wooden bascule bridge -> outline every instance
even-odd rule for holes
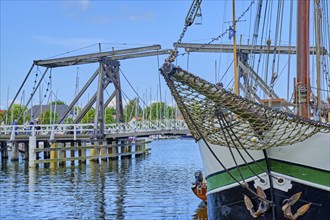
[[[51,164],[64,164],[68,161],[76,161],[83,162],[87,159],[92,160],[105,159],[144,154],[148,152],[148,139],[141,139],[138,137],[148,137],[152,135],[185,135],[189,133],[185,123],[181,120],[136,121],[128,123],[124,121],[122,94],[119,68],[120,64],[120,60],[170,54],[171,50],[162,50],[160,45],[152,45],[150,46],[86,54],[82,55],[43,60],[35,60],[32,66],[23,81],[8,109],[12,108],[14,103],[17,98],[35,66],[45,68],[38,82],[35,81],[35,85],[31,94],[26,104],[28,106],[48,71],[54,68],[85,64],[98,63],[99,66],[79,92],[76,95],[66,110],[55,123],[47,125],[31,125],[27,127],[23,125],[2,125],[6,115],[1,119],[0,133],[1,153],[2,161],[8,157],[8,144],[11,144],[11,160],[18,160],[20,151],[22,154],[22,158],[29,159],[29,167],[35,167],[38,163]],[[80,113],[74,118],[72,124],[63,124],[64,120],[96,78],[97,80],[97,90],[82,109]],[[111,102],[115,102],[116,124],[105,124],[105,109]],[[95,109],[94,123],[88,124],[82,124],[81,120],[94,105]],[[106,100],[104,94],[105,90],[111,84],[115,85],[112,93]]]

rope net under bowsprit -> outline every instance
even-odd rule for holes
[[[224,146],[233,147],[237,146],[255,150],[264,149],[277,146],[290,145],[304,140],[319,132],[330,133],[330,125],[312,120],[300,117],[290,113],[271,108],[238,96],[217,85],[208,82],[170,63],[165,63],[161,69],[161,72],[165,79],[190,130],[195,139],[200,139],[202,135],[209,143]]]

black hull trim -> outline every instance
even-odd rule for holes
[[[283,216],[282,207],[283,200],[287,199],[297,192],[302,192],[301,198],[292,207],[292,213],[294,214],[298,208],[307,203],[312,203],[310,209],[302,216],[297,219],[300,220],[328,220],[330,217],[330,192],[328,191],[319,189],[291,181],[292,187],[287,193],[277,189],[273,189],[275,201],[274,200],[275,206],[269,209],[264,216],[260,216],[257,220],[289,220]],[[259,202],[258,199],[246,190],[239,186],[219,192],[208,195],[207,199],[208,219],[213,220],[250,220],[254,219],[246,208],[243,199],[244,195],[247,195],[253,202],[255,211],[257,210]],[[265,190],[267,197],[270,201],[271,195],[270,189]],[[254,182],[249,182],[250,188],[255,190],[254,185],[253,187]]]

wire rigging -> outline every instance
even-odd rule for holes
[[[123,76],[127,82],[134,92],[143,103],[145,106],[148,106],[140,96],[134,88],[130,82],[125,75],[121,69],[120,67],[119,71],[120,69],[120,72]]]

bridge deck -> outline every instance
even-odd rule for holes
[[[34,125],[28,128],[23,125],[0,126],[0,141],[13,142],[22,142],[29,141],[29,136],[36,136],[37,141],[52,141],[56,142],[61,141],[90,141],[93,137],[93,124],[55,124],[51,125]],[[105,139],[115,139],[133,137],[147,137],[153,135],[184,135],[190,133],[185,123],[179,120],[168,120],[163,122],[149,122],[149,121],[129,123],[111,124],[105,125]],[[40,130],[35,129],[39,126]]]

